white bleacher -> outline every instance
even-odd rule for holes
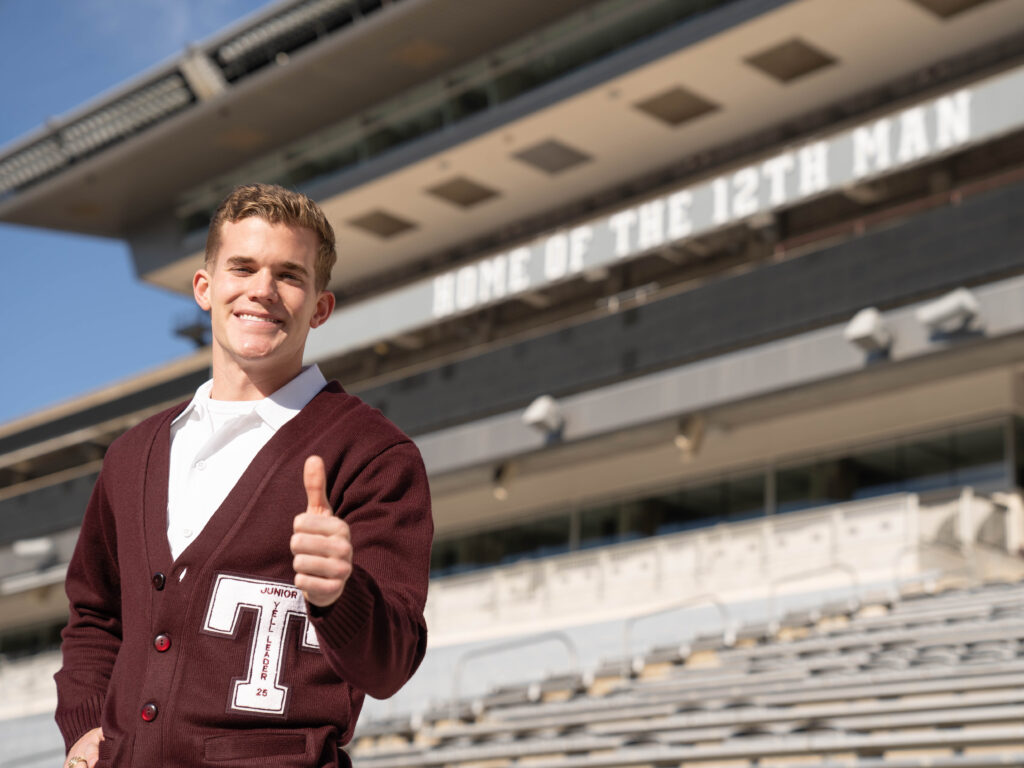
[[[1024,765],[1024,581],[1010,584],[994,584],[867,605],[832,616],[805,610],[784,616],[774,637],[740,631],[734,644],[720,637],[649,652],[641,665],[605,663],[604,674],[619,675],[603,687],[589,675],[590,687],[570,686],[563,696],[545,698],[543,678],[500,693],[428,712],[421,721],[401,727],[380,723],[358,727],[352,755],[360,768],[410,768],[414,766],[470,766],[550,768],[705,765],[844,768],[977,768]]]
[[[44,712],[52,712],[56,703],[56,690],[53,676],[59,668],[61,659],[59,651],[52,651],[22,658],[12,659],[0,658],[0,689],[5,693],[0,700],[0,720],[29,716]]]
[[[939,597],[923,594],[951,573],[970,585],[1000,573],[1024,575],[1024,562],[1000,547],[1016,543],[1020,504],[981,497],[967,489],[957,496],[927,500],[903,495],[677,533],[436,580],[432,583],[428,613],[432,651],[414,680],[392,702],[369,701],[357,733],[357,765],[397,768],[404,765],[525,766],[704,764],[752,765],[752,751],[763,751],[763,766],[805,762],[807,741],[813,737],[819,766],[853,757],[850,765],[898,766],[895,756],[931,752],[952,765],[985,765],[982,752],[1017,759],[1006,734],[1024,701],[1013,689],[1024,690],[1024,590],[1019,586],[947,591]],[[13,694],[0,703],[1,736],[21,718],[52,712],[58,653],[0,663],[0,686]],[[920,745],[914,729],[951,736]],[[508,644],[503,656],[481,653]],[[460,668],[462,691],[452,685]]]
[[[60,652],[52,651],[15,659],[0,657],[0,688],[3,692],[0,702],[0,744],[4,745],[0,757],[0,768],[43,768],[59,765],[64,757],[63,743],[53,719],[53,713],[56,703],[56,692],[53,676],[60,664]]]

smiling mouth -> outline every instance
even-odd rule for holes
[[[259,322],[274,325],[281,324],[281,321],[271,317],[261,316],[245,313],[236,313],[236,317],[240,319],[255,322]]]

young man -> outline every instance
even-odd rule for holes
[[[195,299],[212,316],[212,376],[191,401],[150,417],[111,444],[91,498],[67,577],[71,619],[64,631],[56,719],[68,747],[66,768],[234,765],[345,766],[350,762],[340,747],[350,739],[364,696],[389,697],[411,677],[426,650],[424,614],[432,528],[427,481],[418,451],[405,435],[381,415],[301,361],[307,333],[330,317],[335,297],[325,290],[335,258],[334,233],[318,206],[306,197],[269,184],[238,187],[221,205],[210,225],[205,266],[193,277]]]

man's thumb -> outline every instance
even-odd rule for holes
[[[330,506],[326,496],[326,475],[323,461],[320,456],[312,455],[305,460],[303,475],[303,481],[307,496],[307,511],[312,511],[324,514],[331,514]]]

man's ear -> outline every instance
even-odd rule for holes
[[[204,268],[196,271],[193,278],[193,291],[195,300],[201,309],[205,311],[209,311],[211,307],[209,296],[210,284],[210,275]]]
[[[335,297],[332,292],[324,290],[318,296],[315,310],[310,320],[310,327],[315,328],[323,324],[329,318],[333,311],[335,306]]]

